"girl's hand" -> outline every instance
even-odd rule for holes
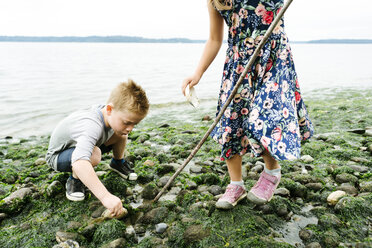
[[[194,75],[189,77],[188,77],[185,79],[184,80],[181,87],[183,95],[185,96],[186,94],[186,88],[189,84],[189,88],[191,88],[199,83],[201,77],[196,75]]]

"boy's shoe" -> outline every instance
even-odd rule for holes
[[[137,179],[138,177],[136,173],[134,173],[134,171],[130,166],[128,162],[124,160],[124,162],[122,163],[117,163],[112,160],[110,164],[111,171],[112,170],[116,172],[122,177],[131,181],[133,181]]]
[[[274,192],[278,185],[280,181],[281,175],[277,176],[270,175],[264,171],[263,171],[260,176],[260,177],[256,183],[251,189],[248,194],[247,198],[252,202],[256,204],[264,204],[270,201],[274,194]]]
[[[78,179],[74,179],[70,177],[67,179],[66,186],[66,196],[69,200],[74,201],[80,201],[84,200],[85,196],[85,187],[83,183]]]
[[[219,199],[216,204],[216,207],[220,209],[232,209],[238,202],[244,198],[247,194],[243,186],[231,184],[229,184],[226,189],[225,193]]]

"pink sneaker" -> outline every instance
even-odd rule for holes
[[[237,203],[245,197],[246,197],[247,194],[244,188],[244,187],[237,185],[229,184],[227,187],[225,192],[219,200],[217,201],[216,206],[217,208],[222,209],[230,209],[234,207]]]
[[[264,204],[270,201],[273,196],[274,192],[278,185],[280,181],[281,176],[279,175],[278,177],[270,175],[264,171],[263,171],[260,176],[260,177],[256,183],[251,189],[248,194],[247,198],[252,202],[256,204]]]

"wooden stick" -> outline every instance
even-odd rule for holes
[[[195,155],[204,143],[214,128],[220,120],[226,109],[229,105],[232,100],[235,96],[237,92],[239,87],[244,79],[246,75],[255,61],[261,50],[271,34],[274,29],[277,25],[287,9],[293,0],[288,0],[279,13],[266,32],[263,38],[255,50],[239,79],[229,97],[217,116],[214,122],[210,127],[201,140],[181,166],[168,181],[166,185],[162,189],[154,199],[153,202],[157,202],[162,195],[179,174],[182,171]]]

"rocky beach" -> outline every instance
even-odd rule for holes
[[[182,110],[183,119],[179,117],[181,111],[169,109],[162,114],[150,116],[134,131],[129,136],[130,141],[127,146],[126,159],[132,162],[138,177],[137,181],[127,181],[109,169],[110,155],[104,155],[102,161],[96,168],[96,173],[109,191],[121,198],[127,213],[119,219],[112,219],[94,195],[89,192],[83,202],[71,202],[65,198],[65,184],[69,174],[55,172],[47,166],[44,158],[49,140],[49,136],[33,136],[25,138],[5,137],[0,138],[0,247],[52,247],[56,248],[69,247],[103,248],[126,247],[286,247],[318,248],[323,247],[372,247],[372,88],[361,91],[347,90],[314,92],[305,99],[316,132],[313,138],[303,143],[302,157],[295,161],[281,161],[282,179],[271,202],[264,205],[256,205],[245,199],[232,210],[222,211],[215,208],[215,203],[229,182],[226,164],[219,159],[220,146],[209,138],[186,168],[176,179],[173,184],[156,204],[151,201],[194,148],[213,121],[215,109],[211,103],[196,111],[189,108]],[[253,186],[263,168],[263,160],[245,155],[243,159],[243,176],[247,190]]]

